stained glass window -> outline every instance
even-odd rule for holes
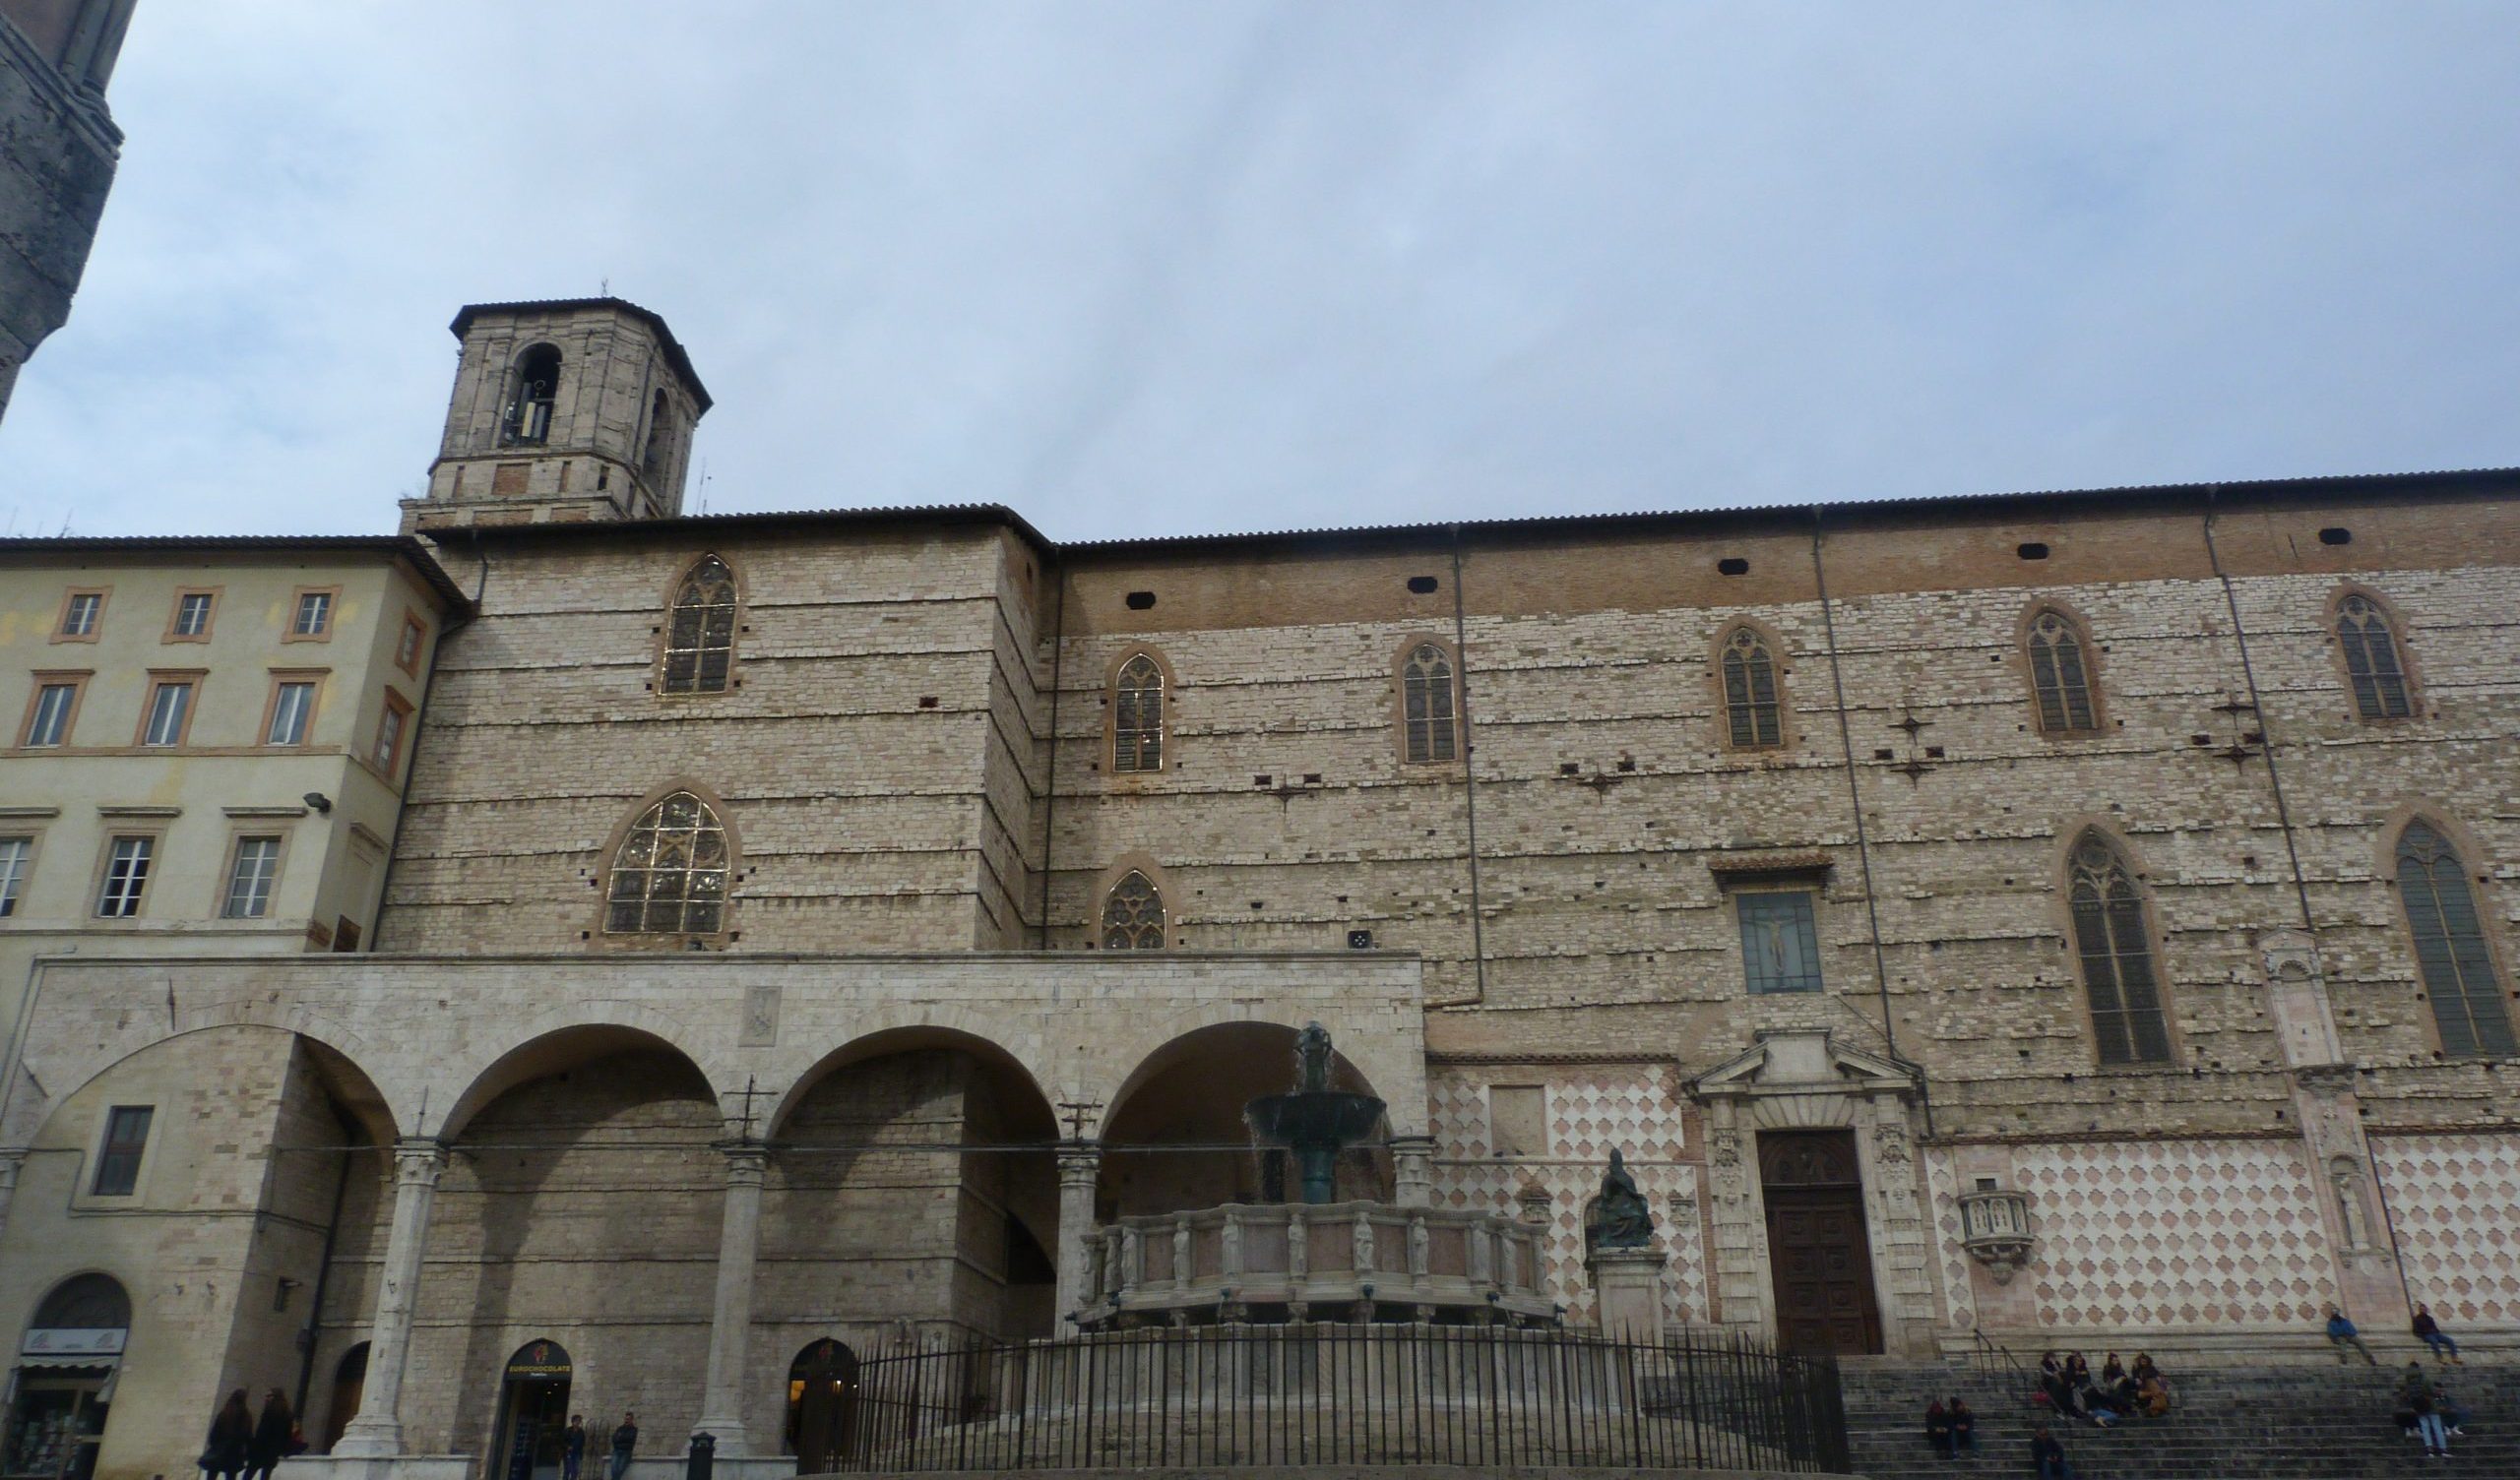
[[[706,803],[688,791],[676,791],[650,808],[632,828],[615,855],[610,881],[606,930],[615,933],[714,934],[723,928],[729,874],[728,844],[723,823]]]

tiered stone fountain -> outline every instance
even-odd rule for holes
[[[1385,1107],[1380,1098],[1330,1087],[1332,1048],[1328,1031],[1311,1022],[1298,1037],[1294,1090],[1250,1100],[1245,1116],[1260,1143],[1289,1150],[1294,1160],[1302,1201],[1293,1203],[1230,1204],[1199,1211],[1125,1217],[1097,1231],[1099,1259],[1078,1326],[1089,1331],[1150,1325],[1395,1320],[1456,1325],[1554,1326],[1557,1312],[1541,1284],[1540,1231],[1528,1224],[1485,1213],[1335,1199],[1338,1155],[1368,1138]]]

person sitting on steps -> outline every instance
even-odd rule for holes
[[[2167,1378],[2148,1353],[2138,1353],[2130,1372],[2137,1385],[2139,1396],[2148,1382],[2158,1386],[2164,1410],[2170,1406],[2173,1400],[2172,1389]]]
[[[2351,1365],[2346,1352],[2349,1346],[2362,1355],[2367,1364],[2376,1367],[2376,1360],[2359,1334],[2357,1326],[2342,1312],[2340,1307],[2330,1303],[2325,1328],[2327,1338],[2336,1351],[2340,1365]]]
[[[1938,1397],[1929,1401],[1925,1416],[1925,1431],[1929,1442],[1939,1458],[1950,1459],[1955,1457],[1952,1424],[1944,1404]]]
[[[2031,1445],[2035,1480],[2076,1480],[2076,1472],[2067,1460],[2060,1443],[2055,1439],[2047,1425],[2041,1424],[2036,1428]]]
[[[2441,1330],[2435,1319],[2428,1310],[2428,1305],[2419,1303],[2412,1322],[2412,1332],[2428,1347],[2436,1359],[2454,1364],[2461,1363],[2456,1342]]]
[[[1965,1399],[1954,1393],[1949,1399],[1947,1413],[1951,1429],[1953,1458],[1963,1449],[1974,1454],[1979,1448],[1975,1435],[1975,1418]]]

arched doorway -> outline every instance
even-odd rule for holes
[[[0,1471],[11,1477],[37,1477],[41,1480],[88,1480],[94,1474],[125,1347],[131,1314],[129,1297],[117,1280],[100,1273],[86,1273],[64,1280],[45,1296],[21,1343],[5,1449],[0,1454]]]
[[[321,1442],[321,1452],[330,1453],[356,1414],[362,1402],[369,1349],[368,1342],[360,1341],[345,1352],[337,1367]]]
[[[825,1337],[806,1346],[790,1365],[784,1449],[797,1457],[797,1474],[811,1475],[834,1472],[854,1447],[858,1388],[858,1358],[845,1342]]]
[[[553,1340],[537,1339],[518,1348],[504,1367],[496,1441],[486,1473],[501,1480],[556,1480],[560,1473],[562,1440],[569,1416],[567,1407],[574,1366],[566,1349]]]

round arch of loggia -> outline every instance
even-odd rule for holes
[[[1038,1109],[1050,1127],[1056,1129],[1052,1097],[1043,1086],[1042,1078],[1020,1055],[992,1039],[964,1026],[910,1013],[900,1021],[868,1026],[833,1049],[829,1049],[788,1079],[785,1088],[757,1124],[756,1135],[773,1139],[784,1130],[800,1104],[821,1082],[854,1065],[898,1053],[926,1049],[951,1049],[969,1053],[985,1064],[1005,1072],[1030,1103],[1023,1110]]]
[[[682,1060],[707,1085],[712,1099],[724,1110],[732,1086],[740,1087],[744,1077],[685,1046],[692,1035],[685,1025],[662,1014],[625,1004],[606,1004],[602,1013],[588,1018],[566,1013],[552,1015],[499,1052],[467,1065],[461,1077],[465,1087],[439,1110],[433,1105],[420,1132],[443,1140],[459,1137],[472,1120],[503,1093],[525,1083],[615,1053],[646,1050],[664,1051]]]
[[[87,1052],[39,1055],[32,1049],[11,1083],[5,1112],[0,1112],[0,1144],[29,1144],[43,1134],[58,1111],[98,1079],[137,1056],[198,1034],[233,1027],[284,1032],[307,1043],[335,1098],[380,1145],[391,1145],[415,1116],[420,1092],[414,1084],[384,1088],[361,1061],[371,1052],[364,1040],[338,1022],[294,1007],[259,999],[219,1005],[218,1009],[182,1015],[172,1032],[135,1021],[127,1024],[100,1045],[85,1045]]]
[[[1258,1027],[1285,1029],[1289,1085],[1292,1085],[1292,1039],[1311,1019],[1301,1012],[1274,1011],[1262,1004],[1238,1002],[1203,1005],[1159,1021],[1115,1058],[1132,1066],[1105,1093],[1099,1086],[1086,1097],[1101,1101],[1105,1123],[1145,1081],[1196,1051],[1202,1035],[1218,1029]],[[1378,1084],[1372,1073],[1372,1055],[1358,1056],[1336,1042],[1337,1024],[1329,1024],[1334,1034],[1334,1065],[1354,1076],[1355,1084],[1389,1102],[1395,1085]],[[1392,1101],[1389,1110],[1394,1135],[1423,1134],[1417,1106]]]

